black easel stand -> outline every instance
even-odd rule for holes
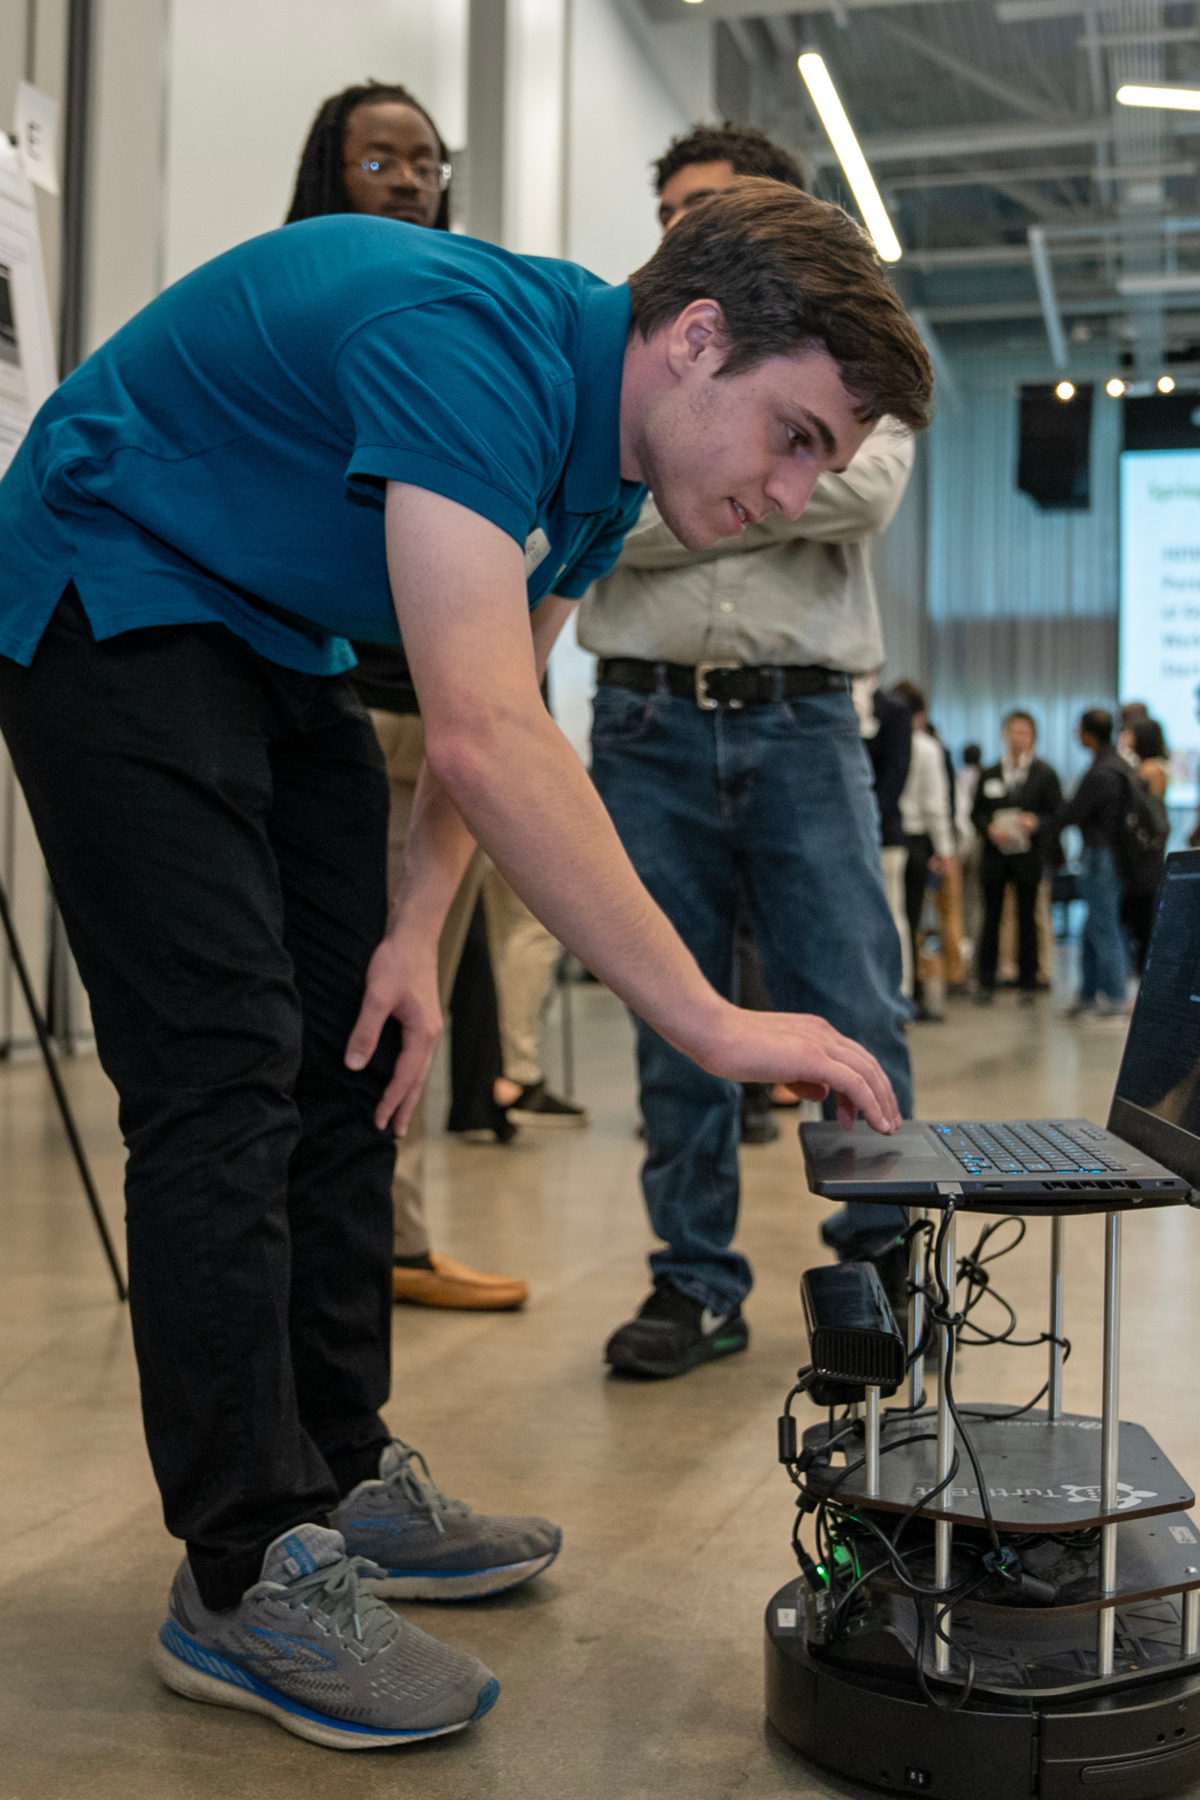
[[[4,886],[0,882],[0,919],[28,1011],[33,1022],[44,1062],[96,1227],[115,1283],[118,1300],[124,1303],[128,1297],[127,1288],[106,1223],[92,1176],[60,1075],[45,1019],[35,997],[24,955],[16,932]]]

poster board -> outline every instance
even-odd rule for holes
[[[1162,723],[1172,754],[1171,786],[1167,802],[1173,806],[1195,806],[1200,739],[1200,449],[1130,450],[1121,455],[1120,693],[1123,699],[1145,701],[1152,716]]]
[[[16,153],[0,133],[0,477],[6,471],[34,415],[56,385],[55,359],[33,188],[19,166]]]
[[[56,362],[33,189],[5,135],[0,131],[0,478],[6,472],[36,412],[56,386]],[[5,749],[0,742],[0,873],[10,898],[15,923],[35,985],[44,995],[50,970],[52,937],[58,969],[55,1029],[60,1041],[73,1046],[91,1033],[90,1012],[55,910],[51,906],[46,872],[28,809]],[[0,954],[0,1051],[35,1053],[36,1039],[5,948]]]

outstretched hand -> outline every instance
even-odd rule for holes
[[[837,1095],[839,1124],[851,1131],[860,1113],[875,1130],[888,1135],[898,1128],[902,1119],[889,1079],[874,1056],[816,1015],[759,1012],[730,1007],[723,1040],[716,1051],[704,1057],[701,1066],[728,1079],[786,1086],[800,1098],[824,1100],[831,1091]]]
[[[368,968],[362,1007],[346,1047],[345,1064],[352,1070],[362,1070],[372,1058],[387,1019],[395,1018],[402,1026],[402,1046],[393,1073],[373,1116],[380,1131],[391,1127],[397,1137],[404,1135],[425,1083],[443,1028],[437,981],[437,945],[415,947],[410,936],[397,934],[385,938],[373,955]]]

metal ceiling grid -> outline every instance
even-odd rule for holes
[[[830,69],[906,250],[895,274],[907,300],[933,325],[1003,332],[1015,321],[1041,315],[1060,363],[1069,358],[1071,337],[1108,331],[1116,356],[1130,344],[1138,375],[1147,375],[1192,344],[1200,287],[1200,227],[1181,232],[1179,223],[1200,211],[1200,113],[1126,108],[1113,98],[1121,82],[1200,84],[1200,25],[1195,4],[1152,0],[823,0],[639,0],[649,20],[715,25],[720,43],[718,103],[732,117],[762,126],[801,155],[816,191],[853,207],[835,159],[797,74],[799,49],[819,50]]]

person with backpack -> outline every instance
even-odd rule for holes
[[[1165,802],[1167,782],[1168,755],[1161,726],[1154,720],[1140,720],[1121,735],[1130,741],[1125,761],[1131,762],[1130,783],[1138,819],[1127,853],[1130,866],[1125,878],[1121,916],[1135,973],[1142,974],[1153,921],[1157,892],[1165,866],[1166,845],[1170,834],[1170,821]]]
[[[1081,830],[1084,846],[1079,878],[1079,894],[1088,906],[1082,941],[1082,976],[1079,994],[1065,1015],[1069,1018],[1114,1016],[1125,1011],[1126,950],[1120,915],[1128,861],[1128,816],[1133,807],[1132,783],[1134,778],[1113,744],[1113,718],[1108,711],[1096,707],[1082,714],[1077,733],[1080,744],[1092,753],[1093,761],[1070,800],[1061,809],[1054,824],[1057,831],[1074,824]]]

